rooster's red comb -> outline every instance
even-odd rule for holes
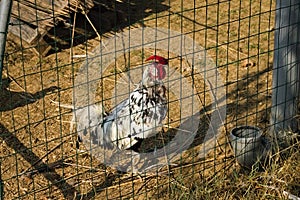
[[[152,60],[156,60],[157,62],[161,64],[166,65],[168,64],[168,60],[163,57],[157,55],[153,55],[151,56],[145,60],[147,61]]]

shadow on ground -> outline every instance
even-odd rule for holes
[[[35,93],[24,92],[20,92],[9,90],[9,85],[12,81],[12,80],[8,78],[4,78],[3,81],[2,87],[0,90],[0,112],[12,110],[18,107],[22,107],[29,104],[33,103],[44,97],[44,96],[57,90],[61,88],[56,86],[52,86],[48,88],[42,90]]]
[[[97,34],[101,35],[108,32],[116,32],[128,27],[136,23],[143,27],[143,19],[148,16],[154,13],[159,13],[169,9],[169,7],[162,4],[163,0],[153,1],[142,1],[136,0],[128,2],[122,1],[105,1],[105,3],[99,0],[95,2],[96,6],[89,11],[86,16],[80,13],[72,13],[70,17],[64,21],[62,21],[56,26],[51,29],[45,39],[52,47],[52,50],[47,54],[51,54],[62,49],[68,49],[71,45],[76,46],[80,44],[84,44],[87,40],[97,37]],[[73,23],[75,19],[75,25],[73,30]],[[74,35],[72,34],[74,29]]]

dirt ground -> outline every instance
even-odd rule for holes
[[[50,35],[52,49],[45,58],[35,55],[30,48],[22,48],[16,40],[7,39],[5,67],[3,75],[8,87],[2,90],[0,103],[1,115],[0,137],[1,173],[4,189],[4,199],[103,199],[126,198],[124,199],[181,198],[177,191],[194,191],[202,184],[211,183],[222,174],[229,174],[240,170],[233,157],[227,138],[230,130],[237,125],[254,125],[259,127],[265,132],[268,126],[271,91],[271,77],[275,7],[275,2],[271,1],[212,1],[185,1],[174,0],[168,1],[147,2],[143,4],[135,2],[130,5],[118,5],[124,10],[126,20],[119,24],[112,21],[110,32],[104,31],[100,40],[105,40],[115,34],[112,30],[119,32],[127,30],[126,23],[132,29],[144,26],[165,28],[181,32],[192,38],[207,50],[208,55],[214,60],[223,79],[226,92],[227,115],[223,127],[219,130],[222,136],[218,140],[218,148],[211,151],[205,159],[200,159],[194,156],[201,146],[196,137],[194,143],[174,166],[165,166],[156,173],[139,175],[119,172],[104,165],[92,156],[82,147],[76,149],[76,132],[69,129],[73,111],[63,105],[72,105],[74,79],[87,54],[91,53],[101,42],[93,30],[87,33],[90,38],[74,37],[74,45],[71,49],[70,29],[67,35]],[[116,71],[113,66],[106,72],[108,77],[101,87],[107,91],[113,91],[114,82],[108,79],[119,80],[120,76],[115,79]],[[200,99],[205,98],[205,91],[209,86],[203,86],[203,77],[196,76],[195,90]],[[176,56],[163,51],[171,59],[174,65],[181,64],[183,74],[190,70],[185,60],[176,60]],[[171,107],[170,111],[174,121],[178,118],[179,102],[171,95]],[[214,199],[239,198],[240,193],[231,194],[213,194]],[[153,54],[148,49],[143,55],[131,53],[130,63],[138,66],[134,58]],[[118,64],[122,72],[126,67],[123,58],[118,58]],[[207,129],[207,124],[204,120],[199,130]],[[212,101],[208,98],[202,103],[204,107]],[[205,188],[206,193],[213,193],[212,189]],[[110,109],[112,105],[106,104],[106,109]],[[227,179],[223,184],[229,184]]]

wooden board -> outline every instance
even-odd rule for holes
[[[38,54],[42,55],[46,55],[51,48],[51,46],[46,43],[43,38],[52,27],[56,25],[60,21],[65,20],[69,18],[71,12],[81,12],[83,8],[86,14],[94,5],[93,0],[27,0],[21,1],[13,1],[13,5],[12,10],[10,24],[8,31],[10,33],[9,36],[19,40],[27,47],[32,47],[33,51]]]
[[[17,41],[25,47],[27,48],[31,48],[34,52],[35,53],[39,55],[46,55],[51,48],[51,46],[44,41],[43,37],[47,32],[47,30],[43,29],[41,29],[33,28],[23,22],[22,22],[17,19],[11,18],[10,22],[14,25],[9,26],[8,30],[9,34],[8,36],[12,38],[16,41]]]
[[[47,0],[27,0],[23,1],[13,1],[13,6],[11,15],[15,18],[28,23],[35,26],[39,26],[43,27],[55,25],[58,21],[64,17],[68,18],[70,13],[75,11],[76,12],[80,12],[82,7],[86,12],[94,6],[93,0]]]

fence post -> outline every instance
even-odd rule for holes
[[[288,130],[296,131],[299,126],[295,117],[298,111],[299,89],[300,69],[300,0],[276,0],[275,38],[273,66],[273,84],[271,116],[270,123],[271,121],[271,134],[277,134],[281,131]]]
[[[0,87],[2,84],[2,77],[3,63],[5,51],[6,40],[8,25],[10,19],[10,15],[12,6],[12,0],[1,0],[0,3]]]

